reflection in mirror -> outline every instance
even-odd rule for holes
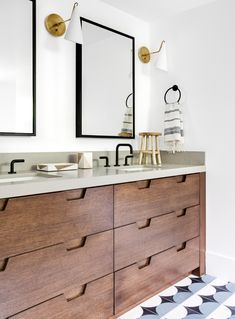
[[[135,68],[134,67],[134,38],[130,36],[111,29],[93,22],[86,19],[82,18],[82,26],[84,42],[82,47],[78,45],[77,48],[77,124],[76,122],[77,137],[100,137],[123,138],[134,138],[135,134],[134,129],[134,102],[135,98],[134,85]]]
[[[34,114],[35,110],[34,92],[35,84],[34,78],[35,48],[35,1],[29,0],[0,0],[0,37],[1,41],[0,60],[0,135],[35,135],[35,118]]]

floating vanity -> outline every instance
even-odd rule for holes
[[[203,275],[205,267],[205,166],[166,165],[161,168],[139,167],[130,169],[116,168],[101,168],[49,174],[55,178],[40,177],[29,180],[0,183],[0,319],[12,318],[17,319],[75,319],[79,318],[102,319],[114,318],[192,272]]]

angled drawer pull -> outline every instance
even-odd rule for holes
[[[85,236],[86,237],[82,237],[82,238],[71,241],[70,242],[70,247],[66,249],[68,250],[66,251],[72,251],[77,249],[82,248],[85,246],[87,237]]]
[[[147,228],[149,227],[151,223],[151,219],[147,219],[145,220],[136,222],[136,224],[139,230],[146,228]]]
[[[3,199],[1,200],[0,201],[0,212],[4,212],[5,211],[8,204],[9,199]]]
[[[149,257],[144,260],[137,263],[138,267],[138,269],[142,269],[148,267],[150,265],[151,261],[151,257]]]
[[[67,201],[74,201],[84,199],[86,194],[87,189],[82,189],[81,191],[80,189],[80,194],[76,194],[79,192],[78,191],[74,192],[70,192],[73,193],[74,197],[72,196],[71,198],[67,198]]]
[[[146,189],[150,188],[151,184],[151,180],[147,180],[145,181],[140,181],[136,182],[137,186],[137,187],[140,191],[142,189]]]
[[[187,245],[187,242],[183,242],[185,243],[182,243],[182,245],[176,247],[177,252],[179,252],[185,250]]]
[[[185,216],[186,216],[187,212],[187,208],[177,211],[176,212],[176,216],[179,218]]]
[[[183,176],[179,176],[176,178],[177,180],[178,185],[180,183],[185,183],[187,178],[187,175],[181,175]]]
[[[81,287],[80,289],[75,295],[71,296],[66,296],[67,303],[68,302],[69,302],[73,300],[77,299],[84,295],[85,295],[86,290],[87,286],[87,284],[86,284],[82,286]]]
[[[3,260],[0,260],[0,272],[4,272],[6,270],[9,260],[9,258],[7,258]]]

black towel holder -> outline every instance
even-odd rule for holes
[[[179,97],[177,103],[179,103],[181,99],[182,93],[181,95],[181,91],[177,85],[173,85],[173,86],[169,88],[166,92],[164,96],[164,100],[166,104],[170,104],[167,102],[167,95],[170,90],[172,90],[176,92],[177,90],[179,93]]]
[[[128,105],[129,98],[134,94],[132,92],[131,95],[130,93],[126,99],[126,102],[125,103],[127,108],[131,108],[132,107]]]

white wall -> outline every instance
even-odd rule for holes
[[[164,109],[163,96],[166,89],[174,84],[178,84],[182,88],[185,111],[185,118],[186,150],[206,150],[207,163],[207,270],[209,274],[235,281],[235,194],[235,146],[234,137],[235,101],[235,39],[234,35],[235,25],[234,13],[235,9],[235,0],[222,0],[174,17],[157,24],[152,25],[152,48],[157,48],[161,40],[165,39],[168,47],[170,73],[163,73],[152,68],[151,82],[152,86],[151,113],[149,120],[149,129],[163,129],[163,113]]]
[[[55,38],[48,34],[44,26],[44,19],[49,13],[57,12],[65,18],[69,19],[74,1],[72,0],[37,0],[37,137],[0,137],[0,153],[13,152],[57,151],[96,150],[113,150],[115,146],[120,140],[75,138],[75,45],[61,38]],[[122,12],[98,0],[81,0],[79,3],[82,16],[136,37],[136,48],[143,44],[148,45],[149,37],[149,25],[143,21]],[[136,59],[136,131],[147,130],[147,118],[149,110],[149,95],[150,85],[149,68],[143,67]],[[133,141],[133,146],[137,143]]]

